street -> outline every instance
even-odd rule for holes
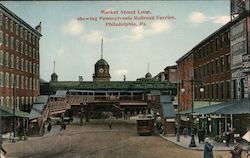
[[[15,143],[3,145],[8,152],[6,157],[11,158],[81,158],[167,158],[181,158],[185,157],[190,158],[203,157],[203,151],[192,150],[183,148],[165,140],[158,136],[138,136],[136,131],[135,120],[112,120],[112,129],[109,129],[109,121],[105,120],[92,120],[88,123],[85,122],[83,126],[75,125],[68,125],[65,131],[49,135],[34,139],[32,138],[27,141],[22,141]],[[231,156],[228,151],[218,152],[214,152],[216,158],[227,158]]]

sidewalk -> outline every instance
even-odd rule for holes
[[[199,144],[198,139],[195,135],[195,142],[197,146],[198,147],[189,147],[190,142],[191,140],[191,136],[187,136],[186,139],[184,136],[180,136],[180,142],[177,142],[177,137],[168,137],[161,135],[160,135],[163,139],[167,140],[173,143],[188,149],[197,150],[204,150],[204,143],[200,143]],[[214,147],[213,149],[217,151],[228,151],[233,148],[235,144],[231,143],[228,148],[225,143],[219,143],[212,140],[213,145],[214,143]],[[243,143],[243,150],[246,150],[247,148],[247,144],[245,143]]]

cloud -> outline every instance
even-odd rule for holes
[[[86,33],[88,34],[84,36],[83,39],[87,41],[89,43],[95,44],[96,43],[100,43],[101,39],[105,37],[104,36],[103,32],[96,30],[92,31],[88,32],[90,33]]]
[[[213,23],[222,24],[223,25],[230,21],[230,16],[217,16],[209,18],[211,19]]]
[[[212,22],[212,23],[224,25],[225,24],[230,20],[230,16],[206,16],[204,13],[200,12],[196,11],[198,12],[192,12],[190,16],[188,17],[188,21],[191,23],[195,24],[199,24],[205,22]]]
[[[152,23],[151,24],[149,27],[141,26],[135,27],[132,29],[132,33],[131,36],[125,36],[131,38],[131,40],[135,41],[139,41],[146,37],[148,37],[156,35],[167,31],[171,28],[170,25],[166,22],[160,21],[156,21]]]
[[[84,31],[84,27],[82,23],[80,21],[76,20],[72,20],[67,23],[62,25],[61,27],[61,31],[68,34],[72,35],[76,36],[74,35],[79,35]]]
[[[206,20],[206,16],[202,13],[200,12],[192,12],[192,13],[189,17],[189,21],[193,23],[198,23],[196,24],[204,22]]]

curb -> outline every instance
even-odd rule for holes
[[[190,148],[192,147],[190,147],[181,145],[174,141],[170,140],[166,137],[165,138],[162,134],[158,135],[165,140],[166,140],[172,143],[184,148],[187,149],[191,150],[204,151],[204,149],[203,148],[195,147]],[[226,149],[219,149],[213,148],[213,151],[230,151],[230,148]]]

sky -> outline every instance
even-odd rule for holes
[[[56,62],[55,71],[58,75],[58,81],[79,81],[79,76],[83,76],[83,81],[93,81],[92,77],[94,72],[94,65],[101,57],[101,39],[103,39],[103,58],[110,64],[110,69],[111,81],[122,81],[125,74],[128,81],[133,81],[144,76],[149,71],[154,76],[163,71],[168,66],[176,65],[176,61],[202,40],[221,27],[230,20],[230,1],[226,0],[208,1],[190,1],[76,1],[72,2],[62,1],[45,1],[41,2],[35,1],[18,1],[0,2],[15,14],[34,28],[41,20],[42,24],[42,36],[40,40],[40,78],[49,81],[50,76],[53,72],[53,63]],[[106,23],[123,23],[133,23],[133,26],[106,26]],[[138,17],[151,18],[151,20],[136,20],[134,16]],[[130,20],[110,20],[117,17],[127,18]],[[98,20],[83,20],[91,17]],[[161,17],[160,21],[157,17]]]

